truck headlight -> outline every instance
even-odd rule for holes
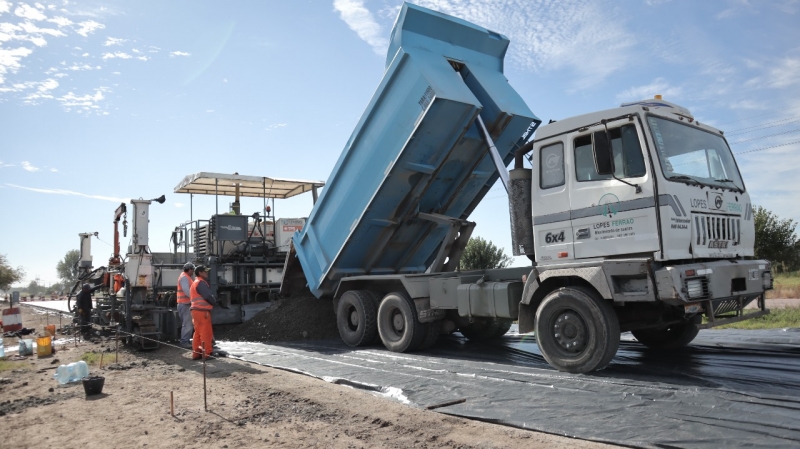
[[[697,298],[703,296],[703,284],[702,279],[691,279],[686,281],[687,295],[688,293],[689,298]]]
[[[767,271],[762,274],[762,285],[764,290],[772,290],[773,288],[773,280],[771,274],[771,272]]]

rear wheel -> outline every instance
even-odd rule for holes
[[[419,348],[421,350],[425,350],[433,347],[438,339],[441,332],[442,320],[436,320],[436,321],[425,323],[423,324],[425,328],[425,336]]]
[[[394,292],[386,295],[381,301],[378,311],[378,332],[385,347],[394,352],[403,352],[412,351],[420,347],[425,337],[425,325],[418,320],[416,308],[413,302],[404,292]]]
[[[687,345],[699,334],[699,329],[697,326],[702,320],[701,316],[697,315],[690,320],[670,325],[666,327],[658,329],[642,329],[630,331],[634,337],[641,343],[648,347],[655,349],[677,349]]]
[[[617,317],[610,303],[589,290],[578,287],[567,287],[558,289],[547,295],[537,310],[535,321],[535,335],[542,354],[549,364],[559,370],[574,373],[584,373],[602,369],[609,363],[616,353],[619,345],[620,329]]]
[[[377,313],[376,298],[370,291],[346,291],[339,300],[336,313],[338,330],[343,341],[350,346],[354,347],[370,345],[374,340],[377,332],[376,317]]]

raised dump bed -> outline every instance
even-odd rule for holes
[[[310,289],[316,297],[332,296],[341,278],[354,275],[420,273],[429,269],[445,241],[456,235],[452,230],[466,219],[499,177],[476,119],[480,115],[506,165],[513,157],[513,151],[524,142],[523,136],[532,124],[539,121],[503,75],[503,59],[509,44],[509,38],[459,19],[406,3],[402,8],[392,33],[384,77],[345,147],[303,229],[293,236],[294,246]],[[438,263],[434,270],[451,268]]]

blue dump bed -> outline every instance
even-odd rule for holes
[[[499,177],[476,121],[480,114],[506,165],[513,159],[513,151],[524,142],[523,136],[533,122],[538,120],[503,75],[503,59],[510,41],[506,37],[462,20],[406,3],[402,8],[392,33],[384,77],[346,145],[303,229],[293,236],[294,247],[311,291],[317,297],[333,295],[342,277],[369,274],[405,274],[426,272],[448,232],[449,226],[418,218],[417,213],[432,213],[465,220]]]

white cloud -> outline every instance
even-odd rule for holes
[[[114,53],[107,53],[103,54],[102,59],[111,59],[115,58],[126,59],[130,59],[133,57],[132,56],[124,52],[116,52]]]
[[[130,199],[121,198],[101,195],[93,195],[61,189],[50,189],[26,187],[13,184],[6,183],[7,186],[23,190],[31,191],[40,193],[73,196],[77,196],[108,201],[116,203],[124,202],[128,202]]]
[[[6,13],[10,12],[10,9],[11,3],[5,0],[0,0],[0,15],[4,13]]]
[[[284,127],[288,126],[288,124],[284,123],[275,123],[269,125],[264,129],[269,131]]]
[[[58,172],[58,169],[54,168],[50,168],[49,171],[54,172]]]
[[[121,72],[117,71],[111,73],[114,75],[121,75]]]
[[[90,34],[100,29],[104,29],[106,26],[93,20],[88,20],[78,24],[79,28],[76,31],[76,33],[82,36],[86,37]]]
[[[137,56],[136,59],[143,61],[148,61],[150,58],[147,56]]]
[[[32,53],[32,50],[27,48],[22,47],[11,49],[0,47],[0,84],[3,84],[5,80],[4,75],[10,72],[15,72],[21,67],[20,60],[28,56]]]
[[[24,18],[32,20],[45,20],[47,17],[39,10],[24,3],[20,3],[18,7],[14,11],[15,15]]]
[[[527,71],[537,71],[567,69],[573,73],[572,89],[583,89],[593,86],[626,67],[633,56],[635,37],[626,30],[625,16],[616,4],[608,5],[580,0],[570,0],[531,2],[527,0],[417,0],[416,4],[454,16],[507,35],[512,42],[505,61]],[[380,36],[386,36],[389,32],[380,28],[370,12],[365,8],[363,0],[334,0],[334,7],[346,23],[380,55],[386,50],[387,41],[382,41]]]
[[[364,6],[364,0],[334,0],[333,4],[334,8],[339,14],[340,18],[363,40],[372,46],[374,52],[380,55],[384,54],[388,45],[388,41],[383,30],[376,20],[372,13]]]
[[[73,24],[74,22],[71,20],[67,18],[58,16],[47,20],[49,22],[55,23],[57,26],[62,27],[68,26]]]
[[[227,78],[223,78],[223,83],[228,83],[228,79]]]
[[[103,44],[103,46],[107,46],[122,45],[122,43],[126,42],[128,40],[118,38],[108,37],[106,41]]]
[[[23,169],[30,172],[35,172],[40,170],[40,168],[34,166],[29,163],[29,161],[23,161],[21,164]]]
[[[784,88],[800,83],[800,58],[790,58],[788,57],[783,59],[770,69],[768,74],[767,81],[770,87],[777,88]]]
[[[88,51],[87,53],[84,53],[80,56],[84,57],[88,57],[89,55]]]
[[[67,94],[57,98],[57,99],[68,112],[75,108],[76,112],[97,110],[101,108],[98,103],[105,99],[104,92],[108,92],[110,89],[103,87],[95,89],[94,94],[88,94],[80,96],[77,95],[72,92],[68,92]]]
[[[213,109],[209,109],[204,112],[208,113],[213,113],[214,111]]]
[[[0,162],[0,168],[9,167],[13,167],[15,166],[14,164],[10,164],[4,163],[1,159]]]
[[[190,56],[190,53],[179,51],[172,51],[174,52],[170,52],[170,57],[183,56]]]
[[[74,64],[66,69],[74,71],[92,70],[96,68],[88,64],[78,65],[79,64]],[[99,65],[97,68],[100,69]]]
[[[642,100],[652,98],[657,94],[662,94],[665,100],[670,101],[680,97],[681,93],[681,88],[672,86],[665,80],[659,77],[649,84],[635,87],[631,87],[616,95],[616,99],[620,102]]]

